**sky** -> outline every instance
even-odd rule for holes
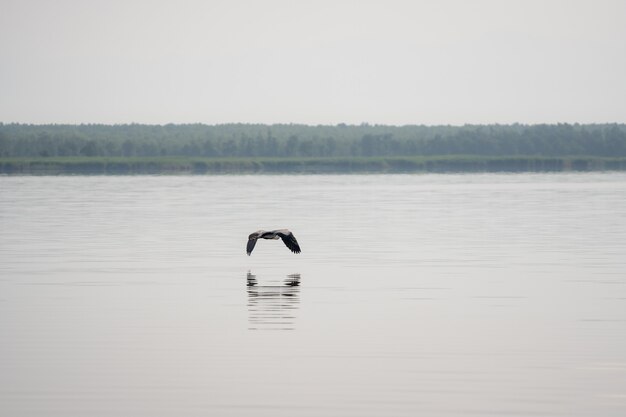
[[[262,123],[426,125],[570,123],[625,123],[626,115],[626,0],[436,0],[429,1],[309,0],[175,0],[0,0],[0,123],[158,123]]]

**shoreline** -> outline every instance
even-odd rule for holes
[[[0,174],[13,175],[71,175],[75,174],[98,175],[168,174],[195,175],[244,174],[329,174],[400,173],[527,172],[549,172],[626,171],[626,158],[586,157],[582,156],[562,157],[504,156],[490,157],[466,155],[457,156],[326,158],[200,158],[172,157],[156,158],[152,157],[138,158],[73,157],[61,158],[0,158]]]
[[[171,157],[157,158],[153,157],[135,158],[78,157],[58,158],[0,158],[0,174],[13,175],[71,175],[75,174],[96,175],[173,174],[190,175],[249,174],[318,174],[411,173],[536,172],[626,171],[626,158],[586,157],[582,156],[562,157],[506,156],[489,157],[466,155],[457,156],[325,158],[199,158]]]
[[[224,174],[308,174],[395,173],[442,173],[515,172],[626,171],[626,158],[594,157],[577,156],[565,157],[503,156],[488,157],[468,155],[409,157],[305,158],[206,158],[184,157],[138,157],[134,158],[122,157],[78,157],[0,158],[0,174],[17,175],[66,175],[77,174],[100,175],[164,174],[194,174],[201,175]]]

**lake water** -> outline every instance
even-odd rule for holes
[[[622,416],[626,415],[626,173],[570,173],[552,174],[277,176],[134,176],[0,177],[0,415],[13,417],[156,416]],[[259,241],[251,257],[245,254],[247,236],[257,229],[291,228],[303,251],[295,256],[279,241]]]

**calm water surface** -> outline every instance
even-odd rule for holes
[[[589,174],[269,176],[0,177],[0,415],[5,416],[453,416],[626,416],[626,175],[622,173]],[[293,256],[279,241],[259,241],[251,258],[245,255],[246,236],[255,229],[291,228],[301,244],[302,254]]]

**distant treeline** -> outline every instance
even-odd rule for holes
[[[409,126],[357,125],[314,126],[291,124],[268,125],[248,124],[207,125],[201,124],[169,125],[143,125],[139,124],[117,125],[50,125],[0,124],[0,158],[49,158],[66,157],[131,158],[136,157],[239,158],[377,158],[473,155],[488,157],[507,156],[540,157],[544,158],[580,156],[593,157],[626,157],[626,124],[485,125],[443,126]]]

